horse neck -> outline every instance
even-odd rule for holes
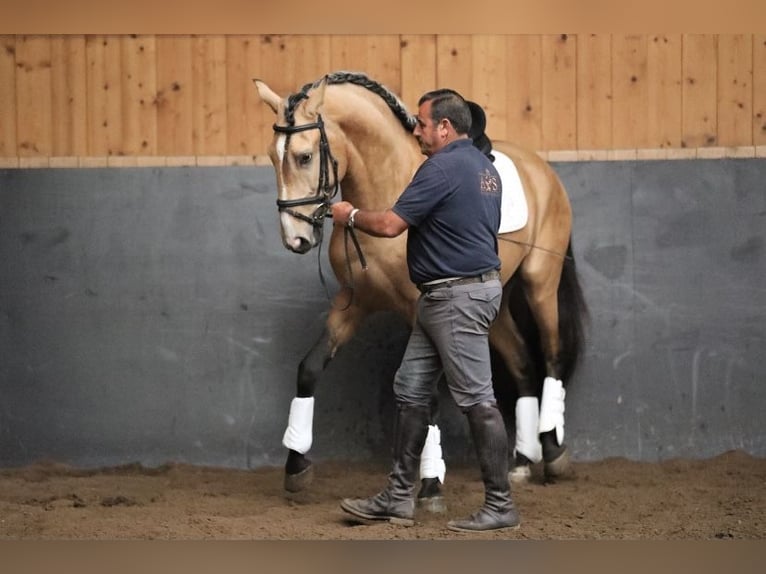
[[[385,103],[366,100],[362,103],[343,101],[336,109],[343,112],[335,118],[345,137],[345,150],[347,165],[341,185],[342,198],[358,207],[368,209],[385,209],[391,207],[409,182],[418,166],[424,159],[415,138],[406,133],[399,122],[392,116]]]

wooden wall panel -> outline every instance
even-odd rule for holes
[[[505,140],[537,150],[542,149],[542,46],[540,37],[535,35],[514,35],[507,38],[506,43],[507,59],[505,97],[508,122]]]
[[[577,36],[577,148],[583,150],[612,149],[612,107],[613,103],[612,90],[612,37],[607,34],[583,34]]]
[[[94,156],[123,155],[122,124],[122,102],[121,45],[120,38],[115,36],[88,36],[86,39],[88,119],[88,154]]]
[[[739,35],[721,35],[718,39],[717,125],[718,143],[724,146],[752,145],[752,130],[753,44],[752,35]]]
[[[227,102],[226,79],[226,42],[223,36],[200,36],[193,39],[192,75],[193,81],[193,138],[195,155],[225,155],[227,142],[226,123],[226,106]]]
[[[362,72],[397,94],[401,93],[400,37],[395,35],[355,35],[341,37],[333,36],[330,43],[331,49],[330,67],[324,71],[343,71]],[[323,71],[318,71],[317,78]]]
[[[400,97],[411,114],[415,114],[417,110],[417,102],[424,93],[437,88],[437,50],[436,39],[435,35],[403,35],[401,41],[401,88]]]
[[[193,117],[192,42],[191,37],[161,36],[156,39],[157,61],[157,93],[156,97],[158,138],[157,153],[163,156],[190,156],[194,154],[193,131]]]
[[[331,61],[331,37],[306,35],[289,36],[279,35],[265,35],[260,37],[259,70],[253,75],[261,79],[283,98],[301,89],[304,85],[317,80],[327,73],[338,68]],[[260,126],[259,139],[267,144],[257,153],[264,153],[268,144],[273,138],[272,125],[276,117],[266,105],[258,101],[259,112],[264,120]]]
[[[19,165],[18,157],[43,158],[23,165],[47,165],[46,156],[182,156],[176,163],[195,162],[194,156],[261,156],[272,137],[273,113],[259,101],[251,80],[258,76],[284,97],[332,70],[361,70],[397,93],[413,113],[421,93],[437,87],[451,87],[486,107],[490,138],[514,141],[540,151],[762,146],[766,145],[766,35],[730,34],[607,34],[553,35],[519,34],[515,35],[242,35],[167,36],[99,35],[0,36],[0,157],[5,165]],[[114,165],[128,165],[129,161],[109,161]]]
[[[263,136],[265,124],[269,119],[268,126],[274,123],[270,113],[260,101],[252,81],[261,70],[260,36],[234,36],[227,38],[227,69],[227,154],[232,155],[253,155],[266,148],[267,142]]]
[[[754,37],[753,46],[753,112],[752,135],[754,145],[761,146],[766,146],[766,34],[759,34]]]
[[[577,119],[576,114],[576,36],[561,34],[559,35],[543,35],[542,40],[543,129],[543,147],[548,150],[576,150]]]
[[[615,34],[612,40],[612,90],[614,101],[612,115],[612,146],[617,149],[638,148],[648,148],[648,136],[647,129],[649,80],[647,70],[647,52],[646,35],[625,35]]]
[[[717,81],[717,37],[713,35],[684,35],[683,64],[683,123],[682,146],[689,147],[711,146],[717,144],[717,99],[716,95]]]
[[[681,146],[682,123],[682,38],[680,34],[657,34],[649,36],[647,46],[648,104],[647,131],[647,143],[650,148],[677,148]]]
[[[157,83],[156,39],[152,36],[132,36],[122,38],[122,79],[123,153],[130,155],[155,155],[157,150],[157,107],[156,103]]]
[[[507,66],[507,56],[506,37],[495,35],[480,35],[474,37],[472,49],[472,58],[473,78],[471,91],[462,95],[482,105],[486,113],[487,127],[486,132],[490,139],[508,140],[508,130],[506,88]]]
[[[437,88],[449,87],[463,94],[471,93],[473,86],[473,70],[472,37],[468,35],[445,35],[436,37],[437,49],[436,76]]]
[[[19,156],[50,156],[52,152],[52,111],[51,88],[51,38],[44,36],[22,36],[17,39],[15,52],[16,62],[16,86],[17,132]]]
[[[57,156],[84,156],[88,155],[87,142],[87,70],[85,40],[85,36],[57,36],[52,38],[51,50],[52,98],[52,155]]]
[[[0,157],[13,157],[18,155],[18,149],[16,133],[17,126],[16,117],[16,37],[8,35],[0,36]]]

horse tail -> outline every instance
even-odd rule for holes
[[[568,385],[581,360],[584,349],[585,337],[585,328],[588,316],[588,310],[582,287],[577,272],[575,260],[572,249],[571,238],[567,248],[567,258],[563,265],[558,292],[559,325],[560,341],[560,364],[562,379]]]

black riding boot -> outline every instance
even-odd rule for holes
[[[374,496],[366,499],[343,499],[340,506],[343,510],[359,518],[370,520],[384,520],[409,527],[414,524],[414,487],[418,476],[420,457],[428,431],[429,407],[400,406],[397,409],[397,414],[394,426],[394,442],[392,471],[389,475],[389,483],[386,489]]]
[[[448,522],[448,529],[458,531],[484,531],[519,527],[519,517],[511,498],[510,486],[508,480],[508,439],[502,417],[496,405],[492,403],[481,403],[468,409],[466,413],[479,462],[485,489],[485,501],[482,507],[466,519],[452,521]]]

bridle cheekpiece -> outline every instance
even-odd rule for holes
[[[285,143],[285,152],[289,144],[289,136],[296,133],[313,129],[318,129],[320,133],[319,152],[319,178],[316,195],[301,198],[285,200],[281,199],[276,200],[277,205],[280,212],[284,211],[292,216],[309,223],[315,227],[321,227],[330,210],[331,202],[339,191],[338,170],[337,160],[332,155],[321,115],[319,114],[316,122],[296,126],[292,125],[282,126],[274,124],[272,129],[277,133],[283,133],[287,135]],[[317,208],[309,217],[293,209],[294,207],[318,204]],[[329,166],[332,166],[333,182],[330,184],[329,173]]]

